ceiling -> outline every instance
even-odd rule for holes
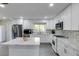
[[[59,13],[70,4],[68,3],[54,3],[54,6],[53,7],[49,7],[49,4],[47,3],[11,3],[7,4],[5,8],[1,8],[0,6],[0,16],[3,17],[4,16],[10,18],[20,18],[18,17],[23,16],[25,18],[32,18],[30,19],[35,18],[43,18],[44,16],[53,17],[57,15]]]

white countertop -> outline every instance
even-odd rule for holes
[[[1,43],[1,45],[40,45],[40,38],[38,37],[33,37],[31,38],[27,38],[25,42],[23,39],[24,38],[19,38],[13,39],[7,42]]]

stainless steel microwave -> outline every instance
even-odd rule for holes
[[[58,22],[60,23],[56,23],[55,28],[59,30],[63,30],[63,22]]]

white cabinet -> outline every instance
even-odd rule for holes
[[[54,27],[55,23],[54,21],[56,20],[52,20],[52,29],[55,29],[55,25]]]
[[[79,56],[79,51],[76,51],[76,56]]]
[[[71,13],[72,9],[72,6],[71,5],[64,10],[57,16],[54,18],[54,24],[59,23],[57,22],[62,22],[63,20],[63,30],[71,30],[71,24],[72,26],[71,20],[72,14],[71,16],[72,12]]]
[[[32,36],[30,37],[40,37],[40,43],[51,43],[52,38],[52,34],[44,33],[34,33],[30,35]]]
[[[0,26],[0,42],[6,41],[5,40],[5,30],[4,26]]]
[[[78,4],[76,3],[77,4],[72,4],[72,30],[79,30],[79,2]]]
[[[75,49],[70,46],[66,44],[65,43],[63,50],[63,55],[66,56],[76,56],[76,50],[73,50]]]
[[[58,16],[54,18],[52,22],[53,23],[52,26],[53,24],[52,28],[55,29],[57,29],[55,27],[56,23],[60,22],[61,20],[59,16]]]
[[[0,46],[0,56],[8,56],[9,52],[9,50],[7,46]]]
[[[74,4],[76,3],[73,4],[71,5],[63,11],[64,13],[64,21],[63,19],[64,25],[64,30],[79,30],[79,3]]]
[[[63,10],[59,15],[54,18],[55,21],[56,19],[56,23],[60,21],[63,21],[64,25],[63,26],[63,30],[79,30],[79,3],[72,3],[72,4]]]
[[[60,22],[64,21],[63,20],[63,12],[57,16],[57,23]]]
[[[72,15],[71,10],[71,5],[63,11],[63,15],[62,16],[64,25],[63,23],[63,28],[64,26],[63,30],[71,30],[71,24],[72,26],[71,19],[71,13]]]
[[[58,38],[57,40],[57,52],[59,55],[63,55],[63,51],[62,51],[64,46]]]
[[[52,29],[55,29],[56,20],[55,18],[52,22]]]
[[[57,53],[62,56],[73,56],[77,55],[76,52],[76,51],[70,44],[67,40],[68,39],[62,38],[57,38]]]

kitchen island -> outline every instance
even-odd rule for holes
[[[38,37],[31,37],[33,38],[28,38],[22,39],[24,38],[18,38],[11,40],[7,42],[2,43],[2,45],[10,47],[9,48],[9,56],[39,56],[39,52],[40,38]],[[26,39],[26,40],[25,41],[25,39]]]

